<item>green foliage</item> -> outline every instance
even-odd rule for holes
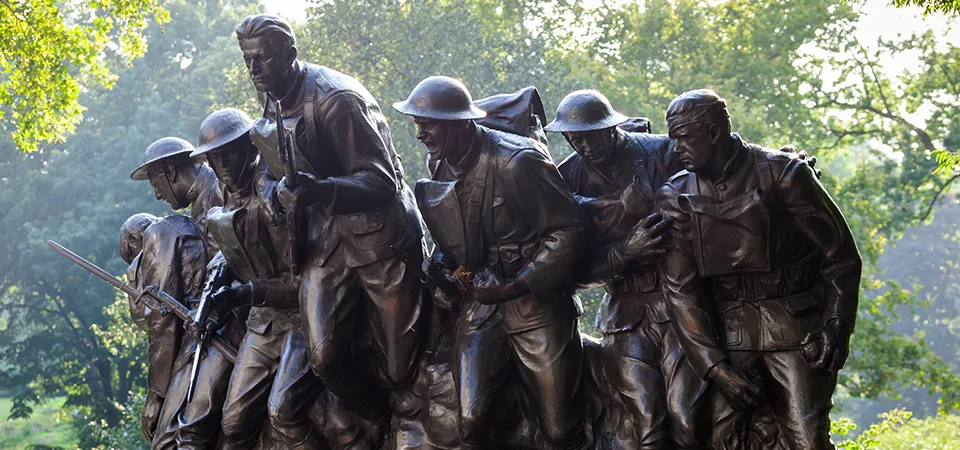
[[[0,125],[6,130],[12,129],[13,144],[22,151],[35,151],[41,143],[60,142],[75,130],[84,109],[78,101],[83,88],[97,86],[111,87],[117,79],[104,56],[105,52],[118,55],[128,62],[144,53],[147,44],[142,34],[151,16],[160,26],[170,20],[169,13],[155,0],[88,0],[80,2],[55,2],[51,0],[0,0],[0,39],[5,43],[0,49],[0,108]]]
[[[879,441],[893,430],[901,426],[913,415],[907,411],[898,409],[885,413],[881,414],[882,422],[873,424],[856,438],[843,440],[837,443],[837,448],[844,450],[864,450],[878,447]],[[831,433],[845,437],[856,429],[856,425],[850,421],[845,419],[841,419],[831,423]],[[888,448],[882,446],[878,448]]]
[[[892,4],[897,7],[901,7],[916,6],[924,8],[924,15],[938,12],[948,14],[955,14],[960,13],[960,0],[892,0]]]
[[[63,144],[47,145],[37,152],[21,154],[10,140],[0,140],[0,291],[0,386],[12,390],[24,407],[17,411],[19,416],[27,416],[39,400],[66,394],[68,418],[76,427],[84,449],[101,444],[101,438],[90,423],[104,420],[109,428],[120,424],[131,392],[143,386],[145,355],[141,344],[143,336],[124,321],[129,315],[115,290],[53,252],[45,245],[45,239],[54,239],[114,274],[124,273],[126,266],[117,256],[116,231],[129,215],[144,211],[163,216],[170,213],[166,204],[156,201],[148,184],[129,180],[130,171],[139,164],[144,148],[158,138],[175,135],[194,141],[200,123],[215,103],[224,101],[219,92],[226,79],[225,70],[241,58],[232,30],[244,15],[258,11],[244,2],[194,2],[171,0],[163,4],[173,15],[163,31],[151,26],[144,31],[149,48],[136,66],[129,66],[127,57],[107,54],[107,65],[119,76],[112,90],[97,87],[83,93],[81,101],[89,110],[73,136]]]
[[[65,401],[63,396],[51,399],[40,406],[37,414],[29,419],[20,419],[0,420],[0,434],[3,438],[0,444],[0,449],[17,450],[31,448],[68,449],[76,442],[75,435],[69,424],[57,419],[57,413]],[[0,418],[5,418],[9,416],[13,403],[12,399],[6,398],[0,398]]]

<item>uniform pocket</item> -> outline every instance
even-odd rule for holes
[[[743,318],[744,314],[742,302],[717,302],[717,313],[720,318],[720,326],[724,340],[722,344],[726,347],[734,347],[739,346],[742,342]]]

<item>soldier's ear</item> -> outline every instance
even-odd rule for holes
[[[168,180],[171,184],[176,181],[177,171],[175,165],[168,163],[164,163],[162,169],[164,174]]]
[[[289,47],[287,57],[288,57],[288,61],[291,65],[296,60],[298,55],[298,51],[295,45]]]
[[[709,125],[708,133],[709,137],[712,144],[717,144],[719,141],[722,134],[721,126],[717,123],[713,123]]]

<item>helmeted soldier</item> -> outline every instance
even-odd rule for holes
[[[220,188],[215,175],[208,166],[189,157],[194,150],[194,146],[185,140],[175,137],[165,137],[154,142],[146,148],[141,164],[131,174],[132,180],[148,180],[153,188],[157,199],[167,202],[174,211],[189,207],[191,216],[197,223],[202,233],[206,234],[206,213],[211,207],[223,205]],[[211,246],[208,250],[211,256],[217,251]]]
[[[849,226],[808,163],[797,154],[773,151],[749,144],[732,132],[725,101],[712,91],[703,89],[684,93],[672,101],[666,113],[670,137],[675,140],[675,152],[686,168],[668,181],[657,195],[657,204],[674,222],[671,233],[673,243],[661,263],[663,287],[670,315],[684,351],[696,371],[717,390],[712,448],[739,448],[751,408],[763,402],[774,412],[784,444],[793,449],[830,449],[829,414],[838,371],[844,364],[855,319],[862,263]]]
[[[174,215],[161,219],[150,215],[138,214],[127,220],[120,229],[120,254],[129,265],[127,275],[129,283],[139,289],[149,286],[155,286],[188,307],[195,307],[204,283],[207,252],[203,238],[195,222],[188,216]],[[184,392],[188,380],[183,375],[184,369],[177,363],[193,340],[185,335],[182,322],[174,315],[153,310],[131,299],[131,315],[135,323],[148,333],[148,355],[147,394],[140,428],[153,449],[176,449],[175,435],[180,427],[177,416],[182,406],[179,393]]]
[[[474,122],[485,114],[473,105],[471,95],[459,81],[446,77],[429,77],[415,87],[406,101],[395,103],[393,108],[416,119],[417,136],[429,151],[431,179],[419,180],[415,191],[421,211],[436,243],[431,262],[449,269],[442,282],[465,287],[464,294],[438,303],[442,307],[459,310],[456,345],[460,415],[461,448],[492,448],[491,435],[499,396],[514,369],[535,415],[542,441],[548,448],[573,449],[585,446],[581,378],[584,353],[576,322],[581,310],[569,281],[571,268],[582,250],[588,227],[585,216],[569,193],[543,145],[529,138],[490,129]]]
[[[245,18],[235,31],[251,78],[265,105],[263,116],[257,119],[250,134],[262,157],[264,169],[258,180],[258,190],[279,221],[278,209],[299,214],[306,230],[299,301],[312,367],[328,388],[351,409],[373,420],[386,417],[384,396],[374,383],[393,389],[404,389],[413,375],[422,337],[422,285],[417,274],[425,253],[422,223],[411,192],[403,180],[402,166],[393,146],[388,124],[375,99],[356,79],[332,69],[298,60],[295,37],[289,25],[276,16],[260,15]],[[286,180],[277,137],[275,103],[281,101],[283,126],[291,127],[298,180]],[[372,336],[377,370],[362,370],[349,350],[359,333]]]
[[[282,442],[283,449],[320,449],[320,436],[311,436],[312,427],[307,411],[323,386],[311,372],[298,307],[299,279],[291,274],[290,247],[285,228],[272,220],[255,191],[254,183],[260,156],[247,135],[254,122],[240,110],[228,108],[211,113],[201,125],[200,144],[192,156],[205,155],[224,188],[225,206],[212,208],[208,213],[208,229],[219,247],[225,263],[240,283],[215,294],[214,298],[219,309],[239,304],[250,304],[247,332],[239,347],[236,363],[226,391],[219,449],[251,449],[257,444],[262,424],[268,423],[267,434]]]
[[[574,267],[574,279],[581,289],[603,285],[606,291],[596,319],[596,329],[602,335],[603,361],[608,379],[635,420],[635,426],[616,431],[625,447],[639,449],[698,448],[696,423],[700,418],[705,385],[684,358],[666,312],[666,304],[661,292],[656,262],[664,252],[662,234],[670,224],[653,211],[654,193],[681,167],[672,153],[672,142],[668,136],[626,131],[618,126],[630,119],[614,110],[604,95],[594,90],[578,90],[567,95],[559,105],[556,119],[544,129],[551,132],[560,132],[575,151],[559,165],[560,173],[593,224],[593,239],[584,256]]]

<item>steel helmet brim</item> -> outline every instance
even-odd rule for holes
[[[255,123],[245,112],[235,108],[225,108],[212,113],[205,118],[200,127],[197,148],[191,153],[191,157],[199,156],[234,141],[247,134],[253,127]]]
[[[472,103],[467,110],[461,111],[452,111],[448,112],[435,110],[417,105],[408,100],[393,103],[393,108],[402,114],[410,116],[440,120],[475,120],[485,118],[487,113],[474,105]]]
[[[486,117],[487,113],[475,105],[468,89],[459,80],[445,76],[432,76],[424,79],[411,91],[406,100],[394,103],[393,108],[402,114],[416,117],[451,121],[480,119]]]
[[[130,178],[139,181],[146,180],[149,178],[148,171],[149,166],[156,162],[183,154],[190,155],[195,149],[192,144],[187,141],[180,138],[168,137],[156,141],[146,148],[144,161],[139,166],[132,171]],[[159,147],[168,145],[181,147],[171,152],[164,153]]]
[[[599,122],[583,123],[571,123],[556,119],[543,128],[548,132],[555,132],[559,133],[566,132],[585,132],[605,129],[617,126],[629,120],[629,117],[615,112],[607,118]]]

